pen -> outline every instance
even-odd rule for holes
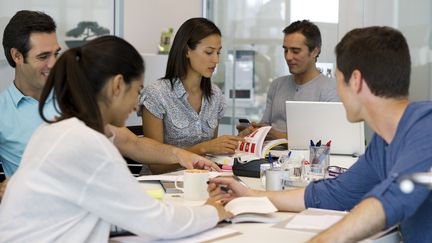
[[[311,139],[310,142],[310,146],[313,146],[311,147],[315,146],[315,145]]]
[[[223,191],[227,193],[229,190],[229,188],[227,186],[221,185],[218,187]]]
[[[247,188],[249,188],[247,184],[241,180],[238,176],[234,175],[232,177],[241,184]]]
[[[288,154],[288,160],[290,158],[292,151],[290,150]]]
[[[316,143],[316,147],[320,147],[321,145],[321,140],[320,140]]]
[[[273,166],[273,161],[270,151],[268,154],[268,160],[270,164],[272,170]]]
[[[227,192],[229,191],[229,188],[227,186],[223,185],[220,185],[218,186],[222,191]],[[211,182],[208,181],[205,183],[209,184]]]

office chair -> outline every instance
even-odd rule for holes
[[[2,182],[6,179],[2,165],[1,159],[0,161],[0,182]]]

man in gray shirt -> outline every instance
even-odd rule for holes
[[[252,132],[255,128],[271,124],[272,128],[267,137],[268,139],[287,138],[286,126],[285,100],[302,101],[320,101],[327,102],[340,100],[336,93],[336,81],[320,73],[316,66],[316,61],[321,51],[321,36],[318,26],[307,20],[293,22],[283,30],[284,35],[283,46],[285,59],[289,68],[291,75],[284,76],[276,79],[271,83],[267,96],[266,107],[265,111],[260,123],[252,123],[252,126],[247,127],[237,126],[238,130],[241,131],[240,135],[246,135]]]

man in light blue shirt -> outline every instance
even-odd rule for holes
[[[17,89],[17,88],[14,82],[5,91],[0,94],[0,108],[2,111],[2,116],[0,119],[0,156],[6,177],[10,177],[17,169],[26,145],[33,132],[42,122],[42,120],[38,113],[38,101],[32,97],[26,96]],[[53,118],[56,113],[53,107],[52,97],[47,104],[50,104],[45,107],[45,113]]]
[[[56,25],[52,18],[44,13],[31,11],[19,11],[12,18],[4,30],[3,43],[6,58],[11,67],[15,68],[15,75],[14,82],[4,91],[0,95],[0,109],[2,112],[0,119],[0,157],[6,177],[10,177],[17,169],[26,145],[31,136],[34,131],[42,122],[38,112],[39,98],[50,71],[54,65],[60,50],[56,35]],[[47,114],[54,117],[56,113],[51,100],[46,109]]]

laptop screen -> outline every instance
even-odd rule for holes
[[[364,153],[365,149],[364,122],[351,123],[347,120],[345,110],[341,102],[316,102],[294,101],[286,101],[286,111],[287,125],[288,143],[289,149],[308,149],[311,140],[315,142],[321,140],[322,144],[326,144],[330,140],[332,141],[330,150],[331,154],[354,155],[360,155]]]

